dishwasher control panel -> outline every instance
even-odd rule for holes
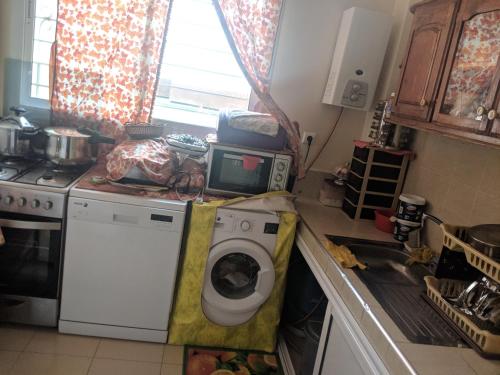
[[[171,231],[182,231],[184,224],[184,212],[172,210],[109,202],[71,197],[68,206],[68,218],[75,220],[90,221],[104,224],[130,226],[134,226],[153,229]]]

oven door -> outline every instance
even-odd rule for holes
[[[59,291],[59,281],[61,260],[62,223],[60,219],[50,219],[34,216],[1,212],[0,217],[0,226],[6,243],[0,247],[0,296],[4,301],[10,299],[5,296],[21,296],[48,299],[57,299]]]
[[[264,193],[268,191],[270,177],[271,177],[274,158],[274,154],[258,153],[254,154],[250,152],[246,154],[239,151],[227,150],[215,148],[212,152],[208,183],[208,190],[224,193],[233,193],[243,195],[252,195]]]

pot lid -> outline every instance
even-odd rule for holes
[[[80,133],[76,128],[66,127],[51,127],[44,130],[47,135],[52,136],[50,135],[57,136],[61,136],[75,138],[88,138],[91,136],[84,134]]]
[[[3,129],[21,129],[23,128],[21,123],[17,120],[16,119],[9,116],[0,120],[0,128]]]
[[[474,226],[468,229],[467,233],[469,240],[474,240],[489,246],[496,247],[500,247],[500,224],[485,224],[481,225]]]

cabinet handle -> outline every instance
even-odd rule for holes
[[[420,101],[419,105],[422,107],[426,106],[428,104],[425,98],[422,98]]]
[[[477,116],[483,116],[487,111],[487,109],[483,106],[479,106],[476,111]]]
[[[495,109],[491,109],[488,113],[487,116],[488,120],[493,120],[497,118],[498,116],[498,114],[496,110]]]

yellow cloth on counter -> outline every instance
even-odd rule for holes
[[[227,201],[217,201],[201,204],[194,204],[192,211],[187,238],[185,255],[178,286],[177,294],[169,327],[169,344],[210,346],[254,350],[273,352],[276,346],[277,334],[284,296],[285,284],[289,258],[294,241],[297,218],[295,212],[280,212],[280,221],[273,259],[276,276],[274,287],[269,298],[260,308],[256,315],[246,323],[232,327],[219,326],[209,321],[204,315],[201,302],[206,264],[211,244],[217,208],[244,201],[255,200],[258,207],[258,201],[263,199],[269,204],[275,197],[281,200],[285,197],[292,197],[288,192],[272,192],[248,198],[238,198]]]
[[[412,264],[417,263],[427,264],[431,261],[434,256],[434,254],[432,250],[428,247],[424,246],[424,247],[412,250],[410,253],[410,257],[404,263],[408,266],[414,265]]]
[[[326,249],[342,267],[347,268],[352,268],[356,266],[363,270],[367,268],[364,264],[358,261],[356,257],[349,249],[349,248],[344,245],[339,245],[341,246],[335,244],[330,241],[324,241],[323,245]]]

